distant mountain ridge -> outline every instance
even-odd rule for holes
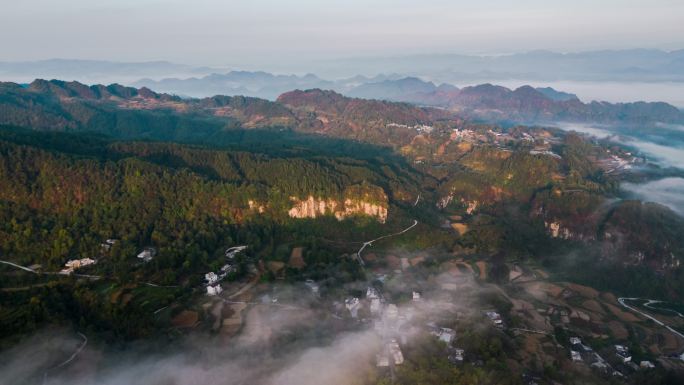
[[[149,77],[153,75],[157,77],[186,76],[201,76],[219,71],[221,69],[202,66],[193,66],[165,61],[133,62],[117,62],[98,60],[59,59],[47,59],[49,60],[10,62],[0,62],[0,79],[21,82],[29,82],[37,78],[76,80],[93,83],[107,83],[111,82],[124,83],[129,83],[144,77]]]
[[[137,87],[146,87],[165,92],[194,97],[204,97],[216,95],[242,95],[274,100],[280,95],[286,92],[297,89],[330,89],[344,93],[364,84],[401,79],[402,75],[378,75],[371,78],[359,75],[346,79],[332,81],[320,78],[313,74],[307,74],[302,76],[274,74],[262,71],[231,71],[223,74],[215,73],[199,78],[194,77],[185,79],[175,78],[167,78],[159,80],[142,79],[132,84]]]
[[[453,86],[443,84],[438,86],[431,82],[425,82],[415,77],[361,85],[348,93],[354,96],[406,102],[449,109],[473,118],[494,122],[509,121],[520,123],[541,123],[558,121],[604,123],[623,123],[634,124],[659,122],[666,123],[684,123],[684,112],[673,106],[663,102],[643,102],[621,103],[595,102],[583,103],[576,95],[549,88],[534,88],[530,86],[523,86],[513,90],[505,87],[488,84],[466,87],[459,89]]]
[[[223,75],[215,74],[203,78],[179,79],[165,79],[160,81],[144,80],[137,82],[137,86],[146,87],[183,95],[200,96],[211,94],[247,95],[274,100],[281,94],[296,89],[329,89],[349,97],[404,102],[417,105],[449,109],[469,117],[490,122],[547,123],[559,121],[608,124],[619,123],[623,124],[666,123],[684,123],[684,115],[678,108],[663,102],[636,102],[624,103],[592,102],[584,103],[576,95],[548,87],[535,88],[523,86],[513,90],[489,83],[461,88],[446,83],[438,84],[412,76],[382,75],[371,78],[361,76],[333,81],[322,79],[312,74],[303,76],[289,75],[275,75],[263,72],[233,71]]]
[[[684,50],[667,51],[651,49],[632,49],[630,50],[610,50],[564,53],[541,50],[500,55],[427,54],[386,57],[358,58],[340,60],[330,63],[327,74],[335,76],[348,76],[348,71],[358,71],[362,69],[370,73],[391,72],[402,73],[410,76],[427,77],[443,82],[458,82],[497,81],[509,79],[524,79],[530,81],[554,81],[561,80],[586,81],[684,81]]]

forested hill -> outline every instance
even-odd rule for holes
[[[137,245],[153,244],[170,246],[171,239],[185,240],[184,231],[200,231],[207,226],[234,225],[262,222],[286,223],[292,220],[289,211],[300,201],[311,197],[329,202],[333,201],[353,215],[354,202],[361,201],[387,209],[401,199],[415,199],[415,187],[422,184],[423,177],[396,164],[372,164],[346,158],[316,157],[282,157],[247,152],[218,150],[164,143],[128,142],[112,142],[98,138],[59,134],[34,134],[3,126],[0,130],[0,203],[3,224],[0,230],[2,254],[15,256],[23,263],[47,263],[56,268],[68,256],[96,254],[102,239],[115,237]],[[333,215],[331,212],[315,212],[316,216]],[[180,251],[186,246],[176,245]]]
[[[10,83],[0,84],[0,120],[9,125],[2,130],[2,199],[7,218],[45,218],[51,229],[59,224],[76,239],[81,231],[97,230],[91,241],[112,234],[126,234],[140,247],[154,240],[153,234],[174,233],[167,223],[195,229],[195,221],[238,225],[260,220],[280,224],[303,218],[347,219],[358,214],[382,222],[416,216],[430,226],[451,228],[450,218],[459,218],[469,231],[449,240],[459,250],[470,249],[487,255],[503,251],[524,258],[542,256],[549,238],[601,246],[599,258],[645,266],[668,273],[675,270],[684,247],[676,236],[664,235],[660,252],[635,235],[629,218],[646,218],[651,225],[646,233],[668,234],[680,228],[681,221],[667,209],[653,206],[631,206],[615,200],[620,177],[614,165],[639,160],[627,152],[593,143],[576,135],[540,127],[514,127],[510,129],[467,122],[446,111],[397,103],[349,98],[330,91],[314,90],[286,92],[276,102],[244,97],[217,97],[187,100],[147,90],[116,86],[86,86],[79,83],[37,80],[26,87]],[[4,245],[21,257],[56,255],[54,261],[71,254],[88,255],[73,243],[51,239],[49,245],[66,244],[55,253],[53,246],[40,245],[41,255],[20,249],[39,244],[36,231],[44,224],[30,222],[27,229],[6,228],[6,234],[28,234],[26,239]],[[191,221],[191,226],[174,221]]]
[[[0,83],[0,124],[45,130],[97,132],[119,138],[148,138],[166,140],[205,140],[210,142],[212,136],[228,129],[277,127],[324,134],[351,139],[360,139],[385,145],[379,136],[358,134],[363,125],[365,131],[383,128],[389,124],[395,124],[388,135],[406,136],[409,129],[405,127],[447,120],[458,122],[454,115],[440,110],[418,108],[407,104],[347,98],[333,92],[317,90],[301,91],[284,94],[277,103],[257,98],[217,96],[200,99],[184,99],[174,96],[156,93],[146,88],[137,89],[118,85],[100,85],[88,86],[75,82],[37,80],[26,86],[10,83]]]
[[[155,93],[145,88],[138,89],[116,85],[104,86],[100,85],[88,86],[75,82],[37,80],[25,87],[12,83],[0,83],[0,123],[43,130],[82,131],[97,132],[122,138],[147,136],[159,139],[187,139],[207,136],[226,128],[241,127],[291,126],[295,123],[292,114],[280,105],[265,100],[253,98],[216,96],[211,98],[183,100],[175,96]]]

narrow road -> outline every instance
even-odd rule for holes
[[[0,260],[0,263],[12,266],[35,274],[41,274],[36,271],[27,267],[16,264],[8,261]]]
[[[633,300],[631,301],[640,300],[644,300],[649,301],[650,304],[652,300],[636,298],[628,298],[622,297],[618,298],[618,302],[624,307],[645,317],[653,321],[657,324],[664,327],[670,331],[674,334],[684,339],[684,335],[661,321],[652,316],[633,307],[626,304],[625,301]]]
[[[372,245],[375,242],[387,238],[400,235],[406,233],[418,224],[418,220],[414,220],[413,224],[405,229],[399,232],[392,234],[385,235],[369,241],[363,243],[363,244],[357,253],[357,258],[361,266],[365,266],[365,263],[361,257],[361,255],[365,248]]]
[[[543,331],[541,330],[537,330],[522,328],[509,328],[509,330],[516,331],[516,330],[519,331],[531,333],[540,334],[550,336],[552,336],[552,333]]]
[[[82,351],[88,343],[88,338],[82,333],[78,332],[78,335],[84,340],[77,349],[68,359],[61,363],[57,365],[46,370],[43,377],[43,383],[46,383],[49,372],[59,369],[67,365],[73,361]]]
[[[40,275],[40,274],[45,275],[72,275],[77,277],[81,277],[93,279],[99,279],[103,276],[93,275],[81,274],[77,273],[67,274],[60,272],[39,272],[28,267],[22,266],[8,261],[0,260],[0,263],[15,267],[16,268],[29,272]]]
[[[160,285],[148,282],[142,282],[142,284],[143,284],[150,287],[161,288],[177,288],[180,286],[176,285]]]
[[[653,300],[649,300],[643,305],[649,309],[656,310],[670,312],[676,314],[679,318],[684,318],[684,315],[683,315],[677,311],[671,309],[665,308],[659,308],[651,306],[653,304],[662,303],[665,301]]]
[[[69,274],[60,272],[39,272],[24,266],[19,265],[8,261],[0,260],[0,263],[8,265],[25,271],[40,275],[49,275],[72,276],[82,278],[86,278],[96,280],[104,278],[108,278],[98,275],[83,274],[77,273],[73,273]],[[175,285],[160,285],[148,282],[141,282],[141,284],[152,287],[161,288],[175,288],[180,287]],[[37,284],[31,286],[39,286],[44,284]],[[19,290],[23,290],[25,287],[20,288],[16,288]]]

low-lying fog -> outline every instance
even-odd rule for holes
[[[664,205],[681,215],[684,216],[684,178],[676,177],[670,177],[642,184],[626,183],[622,183],[622,188],[635,196],[641,200],[659,203]]]
[[[663,167],[674,167],[684,170],[684,126],[667,124],[669,125],[660,124],[654,127],[644,127],[642,131],[638,127],[628,129],[606,125],[591,124],[557,123],[556,126],[566,131],[574,131],[584,133],[600,139],[607,139],[618,144],[630,147],[645,155],[651,160]]]
[[[684,170],[684,125],[662,124],[641,133],[637,127],[629,130],[630,135],[625,135],[624,130],[604,125],[574,124],[556,124],[562,130],[581,132],[602,139],[607,139],[613,142],[624,145],[639,151],[649,159],[663,167],[671,167]],[[662,179],[641,183],[622,183],[622,189],[634,197],[643,201],[659,203],[668,207],[684,217],[684,177],[668,177]]]
[[[387,311],[382,316],[380,329],[377,323],[356,321],[344,315],[331,317],[325,315],[328,311],[314,305],[302,302],[291,305],[273,305],[268,301],[250,307],[240,334],[228,339],[219,336],[195,331],[160,349],[155,342],[141,341],[121,350],[112,349],[97,341],[89,343],[69,365],[59,364],[75,352],[82,341],[72,330],[46,330],[1,353],[0,368],[0,384],[87,385],[129,385],[133,384],[172,385],[207,384],[243,385],[252,384],[277,385],[359,384],[375,376],[376,356],[387,339],[396,332]],[[424,329],[427,321],[445,316],[451,319],[456,312],[471,312],[481,295],[491,289],[475,287],[472,277],[458,281],[458,290],[446,295],[437,285],[451,283],[455,279],[447,274],[441,274],[430,281],[435,290],[427,290],[420,302],[398,303],[398,314],[406,320],[399,330],[403,339],[412,340]],[[293,290],[300,297],[307,297],[307,292],[291,287],[280,287],[279,291]],[[384,293],[394,292],[393,285],[385,285]],[[403,291],[403,285],[401,279],[398,283]],[[355,282],[363,289],[365,284]],[[428,285],[425,281],[418,285]]]

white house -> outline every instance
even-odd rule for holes
[[[572,350],[569,352],[571,353],[571,357],[572,361],[577,362],[581,362],[582,360],[580,352]]]
[[[219,279],[219,277],[214,272],[210,272],[205,274],[205,279],[209,285],[216,283]]]
[[[214,296],[220,294],[223,290],[220,284],[216,284],[214,285],[208,285],[207,288],[207,295],[212,296]]]
[[[487,313],[486,311],[486,315],[497,327],[501,327],[503,326],[503,322],[501,318],[500,314],[494,311],[488,311]]]
[[[370,285],[367,289],[366,296],[366,298],[371,299],[379,298],[379,295],[377,291],[374,287],[370,287]]]
[[[145,262],[147,262],[151,261],[156,254],[156,249],[149,247],[148,247],[138,254],[137,257]]]
[[[615,345],[616,354],[622,361],[624,363],[630,362],[632,358],[630,353],[629,352],[628,348],[622,345]]]
[[[248,247],[246,246],[234,246],[236,247],[231,247],[225,250],[225,256],[230,259],[233,259],[236,255],[238,253],[246,249]]]
[[[359,298],[353,297],[351,298],[347,298],[345,301],[345,306],[349,311],[351,315],[353,318],[357,318],[357,315],[360,304]]]
[[[451,363],[455,364],[463,362],[464,358],[464,350],[459,348],[454,348],[456,349],[450,350],[450,353],[447,358]]]
[[[452,342],[455,336],[455,332],[453,329],[447,328],[441,328],[441,329],[439,333],[439,340],[444,342],[448,345]]]

